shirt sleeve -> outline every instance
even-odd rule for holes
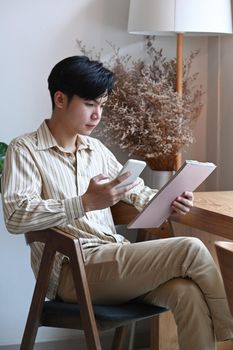
[[[39,170],[34,162],[32,154],[27,148],[13,143],[9,145],[4,163],[4,168],[2,178],[2,197],[5,223],[9,232],[14,233],[20,233],[35,230],[40,230],[56,226],[65,226],[75,219],[82,217],[85,214],[83,209],[81,196],[62,200],[50,199],[42,199],[42,181]]]

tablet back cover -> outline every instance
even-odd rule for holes
[[[213,171],[216,167],[216,165],[212,163],[206,162],[202,162],[187,160],[182,166],[161,189],[155,195],[141,212],[129,223],[127,227],[132,229],[139,228],[147,228],[158,227],[170,216],[172,211],[171,207],[171,203],[179,196],[186,191],[194,191]]]

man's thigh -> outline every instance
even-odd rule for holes
[[[95,303],[118,303],[133,299],[149,292],[169,280],[175,277],[182,277],[183,271],[183,262],[187,253],[185,247],[189,246],[188,242],[191,238],[181,237],[128,244],[107,244],[94,248],[84,250],[86,271],[92,299]],[[63,267],[61,282],[59,288],[60,296],[68,301],[76,298],[70,265]],[[62,296],[61,290],[66,291],[66,296]],[[67,299],[70,295],[70,300]]]

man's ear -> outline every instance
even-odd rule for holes
[[[61,109],[63,108],[67,98],[65,94],[64,93],[60,91],[56,91],[54,95],[54,103],[57,108]]]

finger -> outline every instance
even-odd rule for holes
[[[173,208],[172,214],[173,216],[180,215],[185,215],[188,213],[186,212],[185,212],[179,209],[175,208]]]
[[[125,197],[125,193],[127,192],[137,185],[138,184],[133,183],[132,184],[125,186],[123,186],[117,189],[114,189],[114,203],[116,203],[121,200]]]
[[[185,214],[189,212],[190,211],[190,207],[182,204],[183,203],[177,202],[179,201],[174,201],[172,204],[172,208],[177,212],[185,213]]]
[[[102,180],[106,180],[109,179],[109,176],[103,174],[99,174],[95,176],[92,178],[95,182],[98,182]]]
[[[187,191],[186,190],[183,194],[184,197],[190,200],[193,200],[194,197],[193,192]]]
[[[140,182],[137,181],[133,182],[134,183],[128,185],[125,189],[125,192],[128,192],[129,191],[138,185],[139,183]]]
[[[130,176],[132,174],[129,172],[127,172],[119,176],[113,180],[109,182],[109,186],[110,184],[112,187],[116,187],[114,186],[118,185]]]
[[[126,186],[123,186],[117,189],[116,190],[117,194],[121,196],[122,199],[125,194],[127,192],[134,188],[134,187],[138,185],[138,183],[137,182],[133,182],[133,183]]]
[[[175,207],[172,207],[172,213],[175,214],[173,213],[180,215],[185,215],[190,211],[185,211]]]
[[[193,205],[193,201],[184,197],[180,196],[179,197],[178,196],[174,202],[177,202],[188,207],[192,207]]]
[[[100,184],[104,184],[109,183],[109,179],[111,178],[108,177],[106,177],[101,179],[97,182]]]

